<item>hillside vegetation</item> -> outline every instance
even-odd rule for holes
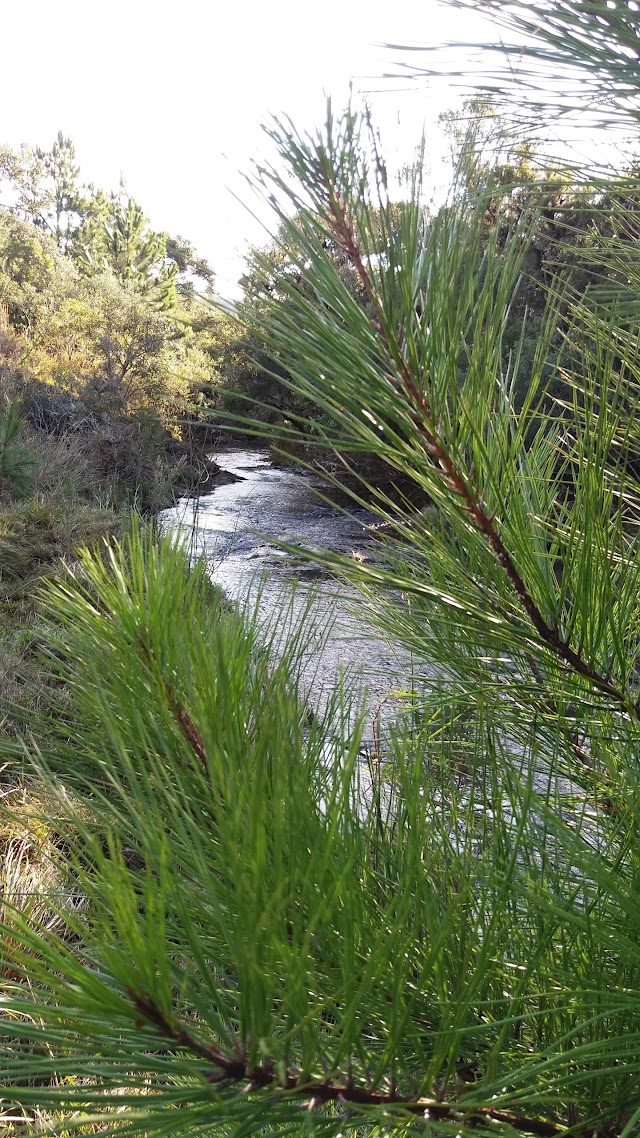
[[[206,453],[211,430],[201,415],[202,405],[212,402],[221,380],[219,362],[230,324],[211,306],[214,272],[184,239],[155,232],[124,186],[111,195],[82,184],[72,142],[59,134],[50,151],[0,148],[0,615],[3,628],[0,644],[0,717],[6,726],[13,722],[11,709],[26,676],[36,681],[31,649],[37,640],[37,586],[64,560],[72,562],[79,547],[122,532],[131,509],[148,515],[205,485],[211,469]]]

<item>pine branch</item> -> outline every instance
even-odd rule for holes
[[[149,994],[140,994],[127,987],[126,993],[138,1015],[152,1025],[163,1039],[168,1040],[214,1066],[216,1070],[206,1076],[211,1084],[232,1084],[244,1082],[243,1093],[251,1093],[276,1086],[306,1101],[307,1109],[312,1110],[331,1102],[362,1107],[383,1108],[397,1107],[412,1115],[417,1115],[427,1120],[473,1125],[483,1121],[506,1124],[517,1130],[545,1138],[552,1138],[565,1133],[567,1128],[559,1123],[486,1107],[464,1107],[463,1102],[450,1103],[422,1096],[415,1098],[398,1094],[394,1079],[386,1091],[355,1086],[351,1075],[344,1082],[307,1080],[301,1081],[299,1073],[290,1068],[283,1076],[277,1072],[275,1063],[269,1058],[252,1067],[240,1048],[235,1056],[226,1055],[214,1044],[204,1045],[174,1017],[170,1019],[158,1008]]]
[[[542,698],[542,704],[545,710],[561,725],[561,729],[568,745],[579,764],[586,771],[592,773],[594,769],[592,757],[580,744],[578,737],[563,723],[556,703],[552,695],[546,691]],[[623,813],[609,794],[605,799],[595,799],[595,805],[601,807],[610,815],[620,817]],[[535,661],[531,658],[528,662],[535,680],[541,688],[545,687],[544,679]],[[598,772],[600,776],[606,778],[606,772]]]
[[[175,694],[171,685],[163,676],[162,682],[168,705],[189,745],[205,770],[208,770],[207,758],[203,740],[191,718]],[[141,651],[149,664],[155,664],[156,658],[153,650],[141,636],[140,641]]]
[[[435,422],[433,412],[410,372],[401,346],[396,339],[391,339],[385,330],[385,314],[363,258],[359,242],[347,217],[347,212],[330,174],[325,169],[324,176],[327,192],[328,219],[334,236],[352,263],[376,315],[372,324],[388,357],[395,361],[400,388],[414,409],[414,422],[423,438],[426,452],[439,467],[443,482],[463,503],[463,510],[487,542],[538,635],[560,660],[620,706],[622,710],[640,720],[640,703],[632,702],[627,695],[595,670],[558,633],[557,629],[546,621],[517,568],[495,525],[495,517],[488,513],[478,491],[457,467],[438,433],[429,424]]]

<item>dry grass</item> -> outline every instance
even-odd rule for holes
[[[121,533],[129,513],[127,493],[142,480],[145,488],[136,500],[139,507],[152,509],[165,504],[170,470],[178,467],[185,457],[179,453],[162,453],[156,439],[143,446],[140,424],[91,422],[53,431],[28,424],[23,430],[22,441],[37,455],[38,465],[31,497],[11,501],[6,493],[0,503],[0,921],[4,927],[0,985],[29,984],[29,977],[12,965],[11,926],[17,915],[35,925],[65,934],[68,929],[65,918],[84,903],[64,871],[65,841],[51,820],[57,813],[42,787],[24,779],[17,742],[20,731],[34,722],[51,697],[51,682],[45,675],[40,654],[44,628],[39,593],[45,581],[74,564],[79,547],[99,545],[105,537]],[[57,1131],[63,1120],[36,1109],[3,1109],[0,1099],[0,1138]]]
[[[45,798],[40,787],[24,785],[6,789],[0,795],[0,923],[10,927],[14,913],[18,912],[39,926],[62,933],[65,926],[61,912],[69,905],[75,907],[78,901],[63,878],[59,866],[59,837],[44,814]],[[8,974],[6,965],[0,971],[0,979],[17,978]],[[9,957],[6,935],[2,946],[5,957]]]
[[[38,785],[24,782],[0,790],[0,921],[4,927],[3,942],[3,964],[0,968],[0,987],[17,982],[28,986],[31,982],[22,969],[13,969],[11,965],[12,951],[11,926],[17,915],[35,925],[62,935],[69,934],[64,912],[76,911],[85,903],[82,895],[74,889],[60,867],[63,839],[50,820],[55,813],[46,791]],[[29,1134],[44,1134],[52,1132],[61,1120],[36,1108],[18,1110],[15,1106],[4,1112],[0,1101],[0,1138]]]

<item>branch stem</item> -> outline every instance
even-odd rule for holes
[[[170,1018],[156,1006],[149,994],[139,994],[127,987],[126,992],[137,1014],[149,1022],[164,1040],[168,1040],[218,1069],[207,1077],[212,1084],[244,1082],[247,1094],[278,1087],[303,1100],[314,1109],[330,1102],[351,1104],[363,1107],[395,1107],[402,1111],[425,1119],[472,1125],[482,1120],[506,1124],[514,1129],[543,1138],[555,1138],[565,1133],[566,1127],[556,1122],[488,1107],[465,1107],[463,1100],[452,1103],[425,1097],[412,1098],[398,1093],[394,1078],[386,1091],[358,1086],[354,1083],[350,1068],[345,1080],[301,1081],[298,1073],[289,1069],[282,1078],[272,1060],[263,1060],[258,1066],[250,1066],[244,1056],[233,1057],[225,1054],[215,1045],[202,1043],[175,1018]]]
[[[559,634],[556,628],[547,622],[527,587],[500,535],[493,518],[487,511],[477,490],[459,470],[433,425],[434,417],[426,399],[412,376],[399,343],[384,331],[385,314],[362,255],[360,245],[348,220],[345,207],[330,178],[326,175],[329,222],[334,235],[351,261],[376,316],[373,324],[387,355],[395,362],[400,387],[414,408],[416,425],[423,437],[427,453],[441,471],[442,480],[462,501],[464,511],[487,541],[525,612],[539,636],[558,658],[628,713],[640,720],[640,704],[634,704],[627,695],[595,670]]]

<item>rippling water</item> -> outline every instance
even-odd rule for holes
[[[259,617],[266,629],[276,625],[284,638],[308,608],[316,631],[310,634],[303,675],[306,699],[319,711],[324,707],[326,694],[342,670],[349,673],[349,691],[363,697],[367,711],[365,738],[372,741],[374,719],[384,699],[380,720],[393,719],[399,706],[397,691],[407,687],[415,670],[409,652],[386,642],[375,628],[373,617],[357,593],[338,580],[319,576],[317,570],[280,549],[279,542],[367,556],[370,539],[367,527],[373,519],[366,511],[352,510],[348,515],[318,498],[323,482],[312,475],[273,467],[267,451],[236,449],[213,454],[217,464],[225,471],[238,477],[236,482],[220,486],[197,500],[185,499],[163,514],[164,523],[179,531],[195,552],[203,552],[208,560],[212,579],[233,602],[257,604]],[[548,776],[536,775],[534,781],[544,789]],[[424,678],[434,673],[423,663],[419,670]],[[515,754],[521,753],[519,746],[509,743]]]
[[[220,486],[197,500],[185,499],[163,515],[164,523],[179,529],[197,552],[204,552],[209,562],[211,577],[231,600],[242,602],[250,598],[259,605],[260,618],[267,626],[275,616],[286,628],[285,612],[295,624],[309,605],[317,634],[312,636],[305,664],[305,682],[309,701],[319,708],[340,670],[348,670],[365,697],[370,723],[381,700],[405,683],[412,667],[408,654],[387,643],[376,630],[362,599],[341,582],[320,577],[314,568],[282,551],[278,542],[297,543],[308,548],[326,548],[343,554],[366,555],[369,540],[367,526],[373,519],[366,511],[351,510],[349,515],[319,499],[322,482],[316,476],[273,467],[267,451],[233,449],[212,455],[221,469],[237,477],[239,481]]]

